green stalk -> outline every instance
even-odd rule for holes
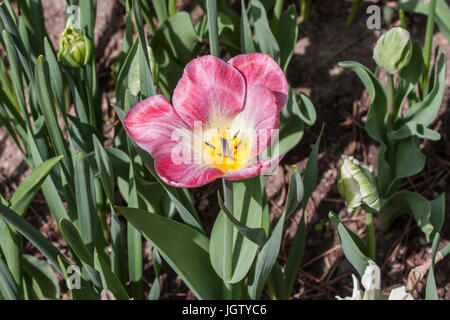
[[[371,259],[375,261],[375,233],[373,219],[373,213],[369,210],[366,209],[366,215],[367,235],[367,250],[368,255]]]
[[[284,0],[276,0],[275,4],[274,9],[273,17],[271,23],[271,29],[273,34],[276,34],[283,6]]]
[[[393,75],[388,73],[387,93],[388,103],[388,132],[392,130],[394,122],[394,117],[395,117],[394,113],[395,91],[394,81],[394,77]]]
[[[395,115],[394,104],[395,92],[394,77],[393,75],[388,73],[387,93],[388,105],[387,111],[388,113],[388,117],[387,130],[388,134],[393,128]],[[389,165],[389,180],[391,183],[394,172],[393,172],[395,157],[394,153],[395,151],[395,142],[388,139],[387,144],[387,158]],[[383,196],[387,190],[382,190]]]
[[[172,16],[176,14],[176,1],[174,0],[169,0],[169,7],[168,5],[169,16]]]
[[[232,275],[233,239],[233,226],[231,221],[226,216],[225,220],[224,233],[224,237],[223,268],[224,294],[224,299],[232,299],[232,287],[228,280],[230,280]],[[224,197],[225,205],[229,211],[233,214],[233,187],[232,182],[227,180],[223,179],[223,185]]]
[[[424,71],[422,75],[422,96],[425,96],[427,93],[427,85],[429,73],[429,68],[431,56],[432,47],[432,43],[434,30],[434,23],[436,7],[436,0],[431,0],[429,6],[429,10],[428,15],[426,32],[424,48]]]
[[[300,0],[299,3],[301,15],[302,21],[306,21],[307,20],[309,16],[309,12],[311,3],[311,0]]]
[[[352,5],[352,7],[351,11],[346,20],[345,25],[347,28],[351,26],[353,22],[357,12],[362,2],[362,0],[355,0]]]
[[[404,16],[404,12],[401,8],[399,11],[399,17],[401,24],[401,25],[405,30],[406,28],[407,30]]]
[[[207,9],[209,34],[210,50],[211,54],[217,57],[220,57],[219,43],[217,13],[217,4],[216,0],[207,0]]]

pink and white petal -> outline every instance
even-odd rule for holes
[[[275,166],[277,166],[284,156],[282,155],[275,158],[267,159],[257,160],[255,164],[250,166],[246,168],[235,171],[230,172],[224,175],[223,178],[233,181],[247,179],[270,172]]]
[[[123,124],[126,131],[132,140],[143,149],[155,157],[161,148],[174,144],[172,137],[174,133],[179,131],[189,133],[187,126],[175,112],[173,108],[163,95],[154,95],[136,104],[133,108],[129,110],[123,120]]]
[[[179,81],[174,91],[173,100],[173,104],[174,108],[180,117],[192,128],[194,125],[194,121],[208,122],[212,117],[217,116],[227,117],[233,115],[241,110],[244,104],[246,91],[244,79],[240,72],[222,60],[213,56],[208,55],[196,58],[187,64],[182,77]]]
[[[275,97],[276,97],[279,109],[282,109],[286,103],[288,92],[288,84],[284,73],[279,66],[269,55],[262,53],[252,53],[248,54],[244,54],[238,55],[227,62],[240,71],[243,75],[245,79],[247,87],[247,92],[250,92],[253,86],[259,84],[264,85],[274,92]]]
[[[197,164],[193,161],[188,161],[188,163],[173,161],[173,155],[169,152],[165,152],[163,153],[159,153],[154,163],[155,169],[158,174],[163,181],[168,184],[175,187],[193,188],[202,186],[214,180],[223,176],[223,172],[217,169],[205,166],[201,164]]]
[[[253,157],[258,155],[267,148],[275,132],[278,128],[279,122],[279,112],[276,99],[272,91],[263,85],[257,84],[252,88],[247,97],[246,103],[242,115],[247,126],[253,129],[253,137],[251,145],[251,156]]]

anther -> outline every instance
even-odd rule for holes
[[[230,155],[230,151],[228,142],[225,138],[221,137],[220,140],[221,138],[221,142],[222,152],[223,154],[228,157]]]
[[[204,143],[209,147],[215,150],[215,146],[214,146],[211,144],[205,141]]]

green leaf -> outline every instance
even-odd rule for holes
[[[222,210],[225,214],[231,221],[235,227],[242,235],[258,245],[263,245],[266,239],[265,231],[261,228],[250,228],[245,225],[235,218],[233,216],[226,207],[220,195],[220,192],[217,193],[219,205]]]
[[[33,244],[49,261],[57,270],[59,272],[62,274],[57,258],[57,257],[62,255],[45,237],[28,222],[23,218],[13,211],[0,203],[0,215],[7,223],[13,227]]]
[[[253,38],[252,31],[251,31],[248,19],[247,11],[244,0],[241,0],[241,36],[240,40],[241,44],[241,51],[246,54],[256,52],[255,46]]]
[[[94,153],[97,166],[99,170],[100,174],[100,178],[107,197],[109,201],[113,206],[114,202],[114,179],[113,168],[109,157],[96,135],[92,135],[93,142],[94,148],[95,153]]]
[[[418,144],[415,139],[412,137],[398,141],[395,147],[395,157],[393,160],[393,174],[391,178],[391,182],[388,189],[387,194],[393,194],[397,188],[402,179],[407,177],[412,176],[422,171],[424,167],[426,159],[425,155],[421,152]]]
[[[441,106],[445,89],[446,69],[446,57],[444,53],[442,53],[439,59],[437,66],[437,80],[433,88],[423,100],[417,103],[410,107],[406,115],[403,119],[399,120],[399,125],[412,121],[423,124],[424,126],[428,126],[435,118]]]
[[[96,268],[100,271],[103,288],[111,291],[118,300],[129,300],[129,297],[126,291],[121,282],[117,277],[111,270],[107,262],[101,256],[96,253],[95,256],[95,262]]]
[[[422,75],[424,68],[424,59],[422,53],[422,49],[419,41],[417,39],[413,45],[412,57],[410,63],[403,68],[399,73],[399,77],[404,80],[409,84],[413,85],[417,83]]]
[[[51,176],[44,181],[41,187],[45,198],[49,207],[51,213],[56,221],[58,221],[63,218],[68,218],[67,212],[61,199],[58,191],[54,182]],[[43,163],[43,159],[35,140],[30,131],[28,133],[28,139],[29,147],[33,162],[34,166],[38,166]]]
[[[321,139],[324,129],[325,125],[323,123],[321,130],[317,139],[313,147],[309,156],[308,161],[306,165],[303,179],[305,187],[305,195],[302,202],[302,207],[306,210],[307,203],[315,187],[317,181],[318,169],[318,153]]]
[[[425,297],[426,300],[439,300],[439,296],[437,290],[435,278],[434,273],[435,275],[435,261],[438,247],[440,239],[440,237],[439,233],[436,233],[433,240],[432,249],[432,253],[430,269],[429,268],[426,286]]]
[[[285,278],[286,294],[288,297],[291,295],[299,269],[303,259],[306,246],[306,229],[304,209],[293,240],[289,252],[284,274]]]
[[[155,53],[155,60],[158,65],[159,70],[158,77],[158,84],[159,88],[166,98],[170,101],[173,92],[178,82],[182,75],[183,71],[183,67],[169,54],[167,50],[162,47]]]
[[[299,115],[302,120],[309,126],[312,126],[316,122],[317,116],[315,108],[312,102],[308,96],[302,92],[300,94],[300,100],[301,102],[299,108]]]
[[[367,249],[365,245],[361,239],[344,225],[340,221],[336,215],[331,211],[329,213],[329,217],[333,224],[337,230],[339,235],[343,251],[345,256],[353,266],[358,272],[361,277],[364,273],[365,269],[367,266],[370,259],[367,255]]]
[[[212,55],[216,57],[220,57],[219,40],[218,25],[217,8],[217,4],[216,0],[206,0],[207,6],[208,27],[209,33],[209,39],[210,51]]]
[[[86,157],[80,153],[73,157],[75,173],[76,204],[78,216],[76,220],[78,229],[80,230],[81,237],[89,250],[91,258],[93,257],[95,242],[95,227],[97,216],[94,193],[93,182],[90,173]]]
[[[66,108],[64,88],[64,79],[61,70],[54,52],[52,47],[47,37],[44,40],[45,54],[49,66],[50,82],[53,94],[54,94],[61,113],[65,120],[66,116]]]
[[[92,136],[95,135],[102,143],[106,140],[104,136],[99,132],[97,128],[88,123],[83,122],[77,117],[69,115],[69,118],[72,124],[69,129],[69,133],[71,141],[74,145],[74,147],[84,154],[88,154],[94,150],[94,144],[93,146]]]
[[[341,67],[350,69],[355,72],[363,83],[370,96],[371,104],[367,115],[366,130],[370,137],[379,142],[385,141],[385,139],[387,128],[387,119],[388,115],[387,110],[387,95],[385,90],[375,75],[365,66],[359,63],[351,61],[345,61],[338,64]]]
[[[414,121],[410,121],[398,129],[388,133],[388,139],[393,140],[401,140],[415,136],[422,139],[428,139],[432,141],[440,140],[441,136],[438,132],[428,128],[422,124]]]
[[[125,238],[121,223],[118,218],[113,205],[111,205],[111,264],[112,270],[117,276],[121,280],[122,284],[126,282],[127,275],[126,260],[127,260],[126,253],[126,249]]]
[[[270,27],[265,9],[261,2],[258,0],[251,0],[249,7],[250,12],[249,13],[250,18],[254,25],[255,33],[255,39],[257,43],[259,51],[270,55],[275,61],[279,62],[280,58],[280,49],[276,40],[270,28]]]
[[[285,11],[281,14],[280,19],[278,25],[276,37],[279,45],[280,51],[280,65],[284,72],[286,72],[290,61],[293,54],[295,45],[297,41],[298,34],[297,15],[295,5],[292,5]]]
[[[210,246],[210,256],[212,265],[221,278],[223,278],[224,250],[224,239],[223,241],[226,215],[230,218],[237,230],[233,230],[233,242],[232,273],[228,283],[236,283],[242,280],[247,274],[250,269],[256,254],[259,245],[263,245],[266,238],[265,230],[261,228],[262,222],[262,198],[261,187],[259,181],[259,177],[233,182],[233,215],[229,211],[220,211],[215,222],[211,233]],[[219,198],[219,204],[222,202],[221,206],[223,210],[224,206],[221,198]]]
[[[80,260],[90,266],[94,267],[94,262],[93,257],[84,243],[78,231],[74,225],[70,221],[66,219],[62,219],[59,224],[60,230],[65,240],[69,246]]]
[[[78,231],[72,223],[68,219],[64,219],[59,222],[60,229],[64,239],[72,250],[75,255],[80,259],[89,277],[97,288],[101,288],[102,286],[100,275],[94,268],[95,267],[94,262],[93,256],[83,241]]]
[[[305,169],[303,182],[304,184],[304,195],[302,201],[303,212],[298,226],[288,255],[288,260],[285,269],[285,284],[287,292],[287,296],[290,296],[294,285],[298,270],[302,261],[306,245],[306,232],[305,217],[304,213],[309,199],[316,184],[318,172],[318,151],[322,134],[325,126],[323,125],[320,133],[314,145],[308,158],[308,161]]]
[[[16,25],[15,18],[13,11],[8,9],[8,5],[4,2],[0,6],[0,16],[2,21],[4,25],[5,30],[11,37],[14,44],[15,50],[19,58],[23,69],[26,75],[28,81],[32,82],[34,78],[33,77],[33,73],[31,65],[31,58],[23,43]]]
[[[265,284],[277,259],[281,244],[283,227],[286,218],[298,207],[302,200],[304,195],[304,187],[297,167],[293,166],[290,172],[290,175],[288,191],[286,198],[286,203],[284,211],[271,235],[262,248],[257,258],[254,270],[250,275],[248,281],[248,293],[251,299],[259,299]]]
[[[136,146],[134,147],[137,151],[143,162],[147,168],[156,180],[164,189],[167,193],[170,199],[174,204],[184,222],[189,225],[204,233],[203,228],[201,225],[199,217],[191,198],[187,189],[176,188],[168,185],[163,182],[159,177],[154,168],[153,164],[153,160],[149,154],[143,150]]]
[[[139,46],[139,50],[140,78],[141,89],[142,95],[146,98],[156,94],[156,90],[153,82],[148,54],[148,45],[147,40],[143,26],[139,0],[133,0],[134,12],[135,19],[136,25],[138,32]]]
[[[70,158],[64,138],[58,124],[54,102],[54,98],[52,94],[49,79],[48,67],[43,56],[40,56],[37,60],[35,71],[36,75],[36,86],[41,109],[45,119],[49,132],[51,140],[57,154],[64,156],[62,160],[62,167],[65,173],[66,177],[71,178],[73,175],[73,168],[70,162]]]
[[[63,273],[62,273],[68,284],[72,284],[71,279],[76,278],[80,279],[80,286],[79,288],[68,286],[71,292],[72,300],[100,300],[100,295],[94,291],[90,282],[85,279],[84,275],[75,268],[74,267],[73,271],[70,275],[67,270],[71,265],[67,260],[63,259],[58,255],[58,261],[61,269]]]
[[[173,16],[169,17],[160,27],[157,31],[151,43],[151,45],[153,52],[157,52],[160,46],[166,48],[179,64],[183,66],[187,64],[191,60],[198,55],[200,47],[200,39],[196,33],[191,21],[190,16],[187,12],[178,12]]]
[[[441,195],[434,199],[430,201],[429,200],[430,206],[430,223],[431,223],[433,227],[433,231],[431,234],[430,239],[434,238],[435,234],[440,232],[443,226],[445,218],[445,193],[442,193]]]
[[[11,205],[11,209],[16,212],[21,216],[24,216],[28,209],[34,197],[52,169],[62,158],[62,156],[58,156],[41,163],[39,166],[32,170],[31,174],[21,183],[12,196],[10,200]]]
[[[153,1],[152,1],[155,11],[159,24],[162,24],[168,17],[168,9],[166,4],[166,0],[155,0]]]
[[[153,247],[152,252],[152,260],[154,268],[155,274],[155,278],[152,286],[147,298],[149,300],[159,300],[160,296],[160,288],[159,279],[160,271],[162,264],[162,259],[157,249]]]
[[[204,235],[191,227],[167,218],[156,215],[140,209],[117,207],[117,210],[143,234],[158,250],[168,264],[172,267],[199,299],[217,299],[221,298],[221,283],[210,263],[209,258],[209,241]]]
[[[13,277],[8,268],[8,267],[1,257],[0,258],[0,291],[3,297],[7,300],[21,300],[21,296],[20,295],[19,290]]]
[[[445,1],[441,1],[437,0],[436,7],[435,21],[443,35],[450,41],[450,23],[449,25],[450,17],[450,10],[447,3]],[[428,15],[429,9],[429,2],[422,0],[400,0],[397,4],[397,9],[401,9],[405,11],[409,11],[425,15]]]
[[[59,295],[60,293],[58,279],[52,269],[48,263],[33,256],[26,254],[24,254],[22,258],[24,271],[32,277],[34,286],[37,286],[42,294],[42,298],[53,299],[59,299]]]
[[[139,61],[138,60],[138,52],[139,42],[140,41],[136,40],[128,51],[123,63],[121,64],[120,69],[117,76],[116,85],[115,89],[117,98],[117,104],[122,107],[123,107],[126,89],[129,88],[130,83],[132,84],[138,81],[136,78],[141,76],[136,74],[135,72],[137,68],[133,69],[132,66],[135,60]],[[140,77],[139,79],[139,90],[140,88]]]
[[[396,218],[405,213],[412,212],[417,224],[425,234],[427,241],[430,241],[430,235],[433,230],[433,226],[430,222],[430,212],[431,210],[429,202],[423,197],[416,193],[408,191],[402,191],[396,193],[386,200],[382,202],[382,206],[380,210],[377,214],[381,229],[385,231],[388,230]]]

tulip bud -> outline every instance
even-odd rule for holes
[[[412,56],[412,44],[409,33],[406,29],[399,27],[395,27],[391,29],[380,38],[378,40],[375,47],[373,57],[377,64],[391,74],[394,74],[409,64]]]
[[[351,211],[362,206],[363,205],[372,210],[379,210],[380,208],[379,196],[375,180],[372,174],[372,169],[352,157],[342,155],[338,165],[338,178],[337,185],[339,193],[346,199],[348,209]]]
[[[81,67],[89,62],[91,58],[93,49],[90,39],[86,36],[78,32],[74,29],[69,21],[65,29],[61,35],[59,41],[58,60],[65,64],[65,65],[77,68]]]

